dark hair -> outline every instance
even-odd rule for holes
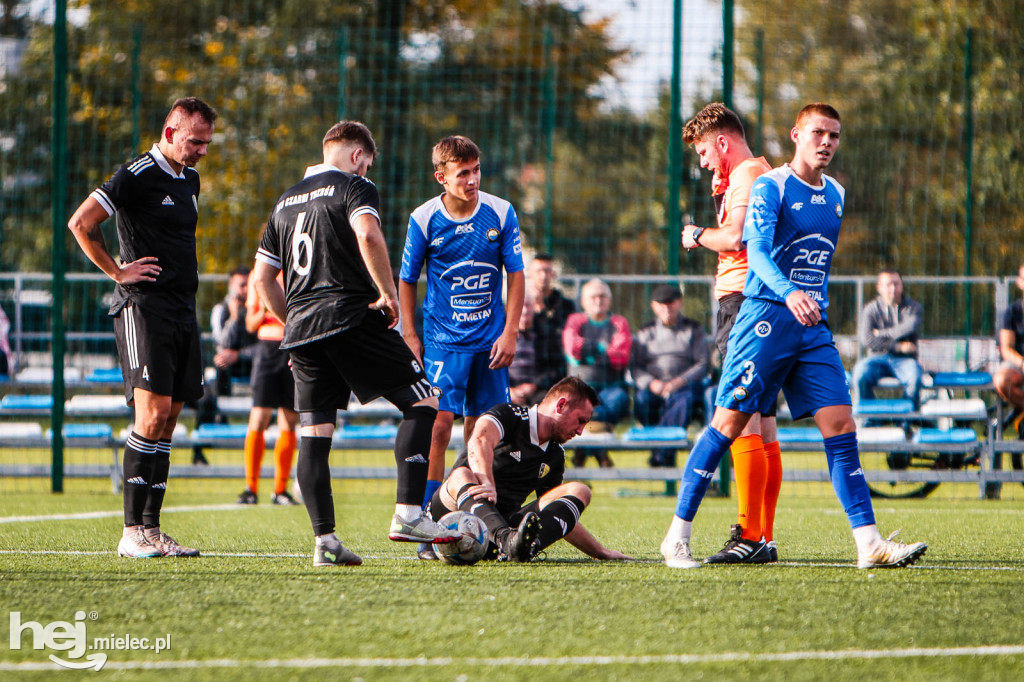
[[[571,376],[562,379],[553,385],[548,391],[543,401],[556,400],[561,397],[566,397],[572,405],[573,404],[585,400],[595,407],[600,406],[600,400],[594,388],[578,377]]]
[[[713,133],[731,133],[745,140],[745,131],[741,120],[737,114],[720,102],[715,102],[707,105],[703,108],[689,121],[685,125],[683,131],[683,139],[686,144],[692,144]]]
[[[199,114],[207,124],[213,124],[218,117],[217,112],[208,104],[204,101],[196,97],[187,97],[177,99],[173,104],[165,120],[165,127],[175,112],[179,109],[189,115]]]
[[[366,125],[358,121],[339,121],[328,130],[323,139],[323,147],[335,143],[341,143],[358,144],[370,157],[376,157],[379,152],[370,130]]]
[[[243,265],[235,268],[229,273],[229,277],[239,275],[247,277],[250,274],[251,270],[249,267]]]
[[[447,163],[452,162],[458,163],[477,160],[481,159],[481,149],[468,137],[458,135],[443,137],[432,149],[432,163],[435,171],[443,171]]]
[[[796,125],[800,125],[801,120],[809,116],[815,114],[829,118],[841,123],[840,115],[836,109],[827,103],[817,102],[806,105],[802,108],[798,114],[796,120]]]
[[[533,259],[546,262],[553,262],[556,260],[552,254],[544,252],[542,252],[534,255]]]
[[[901,273],[897,270],[892,268],[886,268],[879,271],[878,276],[880,277],[883,275],[893,275],[897,277],[902,281],[902,277]]]

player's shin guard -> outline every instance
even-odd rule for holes
[[[731,441],[712,426],[708,426],[693,448],[686,462],[678,496],[675,515],[686,521],[692,521],[723,455],[728,449]]]
[[[875,520],[869,491],[859,457],[856,433],[852,432],[823,439],[832,485],[847,515],[852,528],[874,524]]]
[[[541,522],[541,529],[539,535],[539,549],[546,548],[566,536],[576,525],[585,506],[581,500],[572,495],[566,495],[550,503],[538,512]]]
[[[129,436],[125,446],[123,458],[123,484],[124,522],[126,526],[144,525],[143,514],[148,498],[153,472],[157,442],[140,436],[133,431]]]
[[[424,501],[433,426],[438,411],[434,408],[422,405],[407,408],[403,413],[403,419],[398,428],[395,444],[395,457],[397,468],[397,503],[413,505],[421,507]]]
[[[507,520],[503,517],[494,504],[487,500],[475,498],[467,492],[475,484],[466,484],[460,490],[457,497],[458,510],[471,513],[481,519],[487,527],[489,535],[493,539],[497,537],[497,532],[509,527]]]
[[[332,438],[326,437],[302,436],[299,440],[299,450],[296,476],[315,535],[325,535],[335,531],[335,514],[332,493],[329,460]]]
[[[783,476],[783,467],[779,442],[773,441],[764,445],[766,467],[765,488],[761,516],[761,528],[763,536],[769,541],[773,540],[773,532],[776,509],[780,493]]]
[[[148,528],[156,528],[160,526],[160,513],[166,492],[170,463],[170,439],[162,439],[157,441],[150,489],[143,515],[144,525]]]

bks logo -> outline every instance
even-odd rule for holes
[[[466,224],[457,226],[455,232],[456,235],[473,233],[474,231],[473,223],[468,223]]]
[[[811,199],[811,205],[826,205],[826,199],[824,195],[813,195]]]

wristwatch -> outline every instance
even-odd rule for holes
[[[692,233],[692,239],[694,243],[700,245],[699,239],[701,235],[705,230],[707,228],[701,227],[696,227]]]

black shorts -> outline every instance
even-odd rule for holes
[[[296,410],[300,412],[314,412],[347,408],[350,392],[355,394],[363,404],[383,395],[403,411],[415,403],[432,395],[431,387],[420,364],[397,331],[388,329],[386,319],[382,314],[366,314],[358,326],[313,342],[289,348],[295,382]]]
[[[716,330],[715,341],[723,367],[727,353],[728,338],[745,297],[742,293],[731,293],[719,300],[719,307],[716,319]],[[777,396],[768,411],[761,414],[768,417],[776,417],[778,408],[778,401]]]
[[[259,340],[257,345],[254,357],[250,383],[252,390],[254,407],[269,408],[285,408],[294,411],[295,399],[294,379],[289,363],[289,352],[280,350],[280,341]]]
[[[115,340],[124,379],[125,398],[129,405],[133,404],[135,387],[164,396],[170,396],[174,402],[190,402],[203,397],[203,365],[200,343],[200,332],[196,320],[184,321],[170,320],[147,314],[130,301],[114,317]]]

